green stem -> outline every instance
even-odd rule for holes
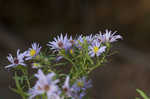
[[[28,88],[31,88],[28,75],[28,71],[26,70],[25,70],[27,78],[27,82]]]
[[[23,74],[27,77],[26,80],[29,90],[31,88],[28,76],[28,72],[27,69],[22,69]]]
[[[42,99],[47,99],[47,96],[45,92],[43,95],[42,93]]]
[[[45,94],[43,94],[42,97],[42,99],[45,99]]]
[[[23,99],[27,99],[26,98],[25,94],[21,86],[16,72],[15,73],[15,79],[14,77],[17,89],[13,89],[15,92],[21,95]]]
[[[25,96],[22,96],[22,99],[26,99]]]
[[[73,74],[77,73],[75,72],[78,71],[77,65],[70,59],[66,56],[65,55],[64,53],[63,56],[66,60],[67,60],[73,65],[71,71],[70,75],[73,77]]]
[[[67,57],[68,56],[63,55],[65,59],[69,61],[69,63],[70,61],[72,65],[75,66],[76,66],[72,60]]]

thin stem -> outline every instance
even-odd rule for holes
[[[27,78],[27,82],[28,88],[31,88],[29,80],[28,74],[27,70],[25,70]]]
[[[26,99],[26,97],[22,88],[19,82],[19,81],[16,71],[15,74],[15,81],[17,89],[14,91],[21,95],[23,99]]]
[[[28,87],[29,88],[31,88],[28,76],[28,72],[27,69],[22,69],[23,74],[27,77],[26,80]]]
[[[45,92],[43,95],[42,93],[42,99],[47,99],[47,96]]]
[[[22,99],[26,99],[25,96],[22,95]]]

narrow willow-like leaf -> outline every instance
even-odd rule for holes
[[[141,99],[138,97],[136,97],[136,99]]]
[[[143,97],[145,99],[150,99],[142,90],[138,89],[135,90],[142,96],[140,97]]]

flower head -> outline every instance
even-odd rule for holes
[[[38,44],[37,43],[33,43],[32,46],[32,48],[28,48],[30,49],[26,52],[28,52],[26,56],[27,57],[26,60],[29,60],[37,56],[39,53],[42,47]]]
[[[73,36],[70,36],[69,41],[69,42],[71,45],[72,47],[75,43],[75,40],[71,37]]]
[[[91,82],[91,80],[87,80],[87,78],[85,77],[83,77],[79,79],[73,84],[75,85],[72,86],[74,90],[79,90],[77,91],[84,90],[85,90],[91,87],[92,87]]]
[[[122,36],[118,35],[114,35],[116,34],[116,30],[113,34],[112,31],[110,31],[106,30],[105,33],[106,34],[102,34],[101,32],[98,34],[96,36],[99,41],[105,43],[106,42],[110,42],[111,43],[117,41],[118,39],[122,39]]]
[[[93,36],[92,35],[86,36],[81,35],[77,38],[76,43],[76,47],[80,49],[82,49],[83,45],[83,43],[84,45],[86,40],[86,43],[91,44],[92,40],[93,40]]]
[[[84,36],[83,35],[79,35],[79,37],[77,39],[78,42],[83,43],[84,41],[83,37],[84,39]]]
[[[88,44],[91,44],[94,39],[92,34],[85,37],[85,38]]]
[[[75,44],[77,48],[81,49],[82,48],[82,44],[84,41],[83,36],[81,35],[75,40]]]
[[[63,37],[62,33],[59,37],[58,35],[57,38],[54,38],[54,41],[48,43],[48,46],[52,47],[50,48],[54,50],[54,52],[58,51],[62,49],[68,50],[70,48],[71,44],[68,39],[67,34]]]
[[[19,65],[25,66],[26,64],[24,62],[24,57],[26,53],[27,52],[21,53],[20,52],[19,48],[17,51],[17,57],[15,57],[13,58],[12,54],[8,54],[10,55],[8,56],[7,57],[8,60],[11,64],[5,67],[5,68],[14,67],[18,66]]]
[[[92,87],[91,80],[87,80],[86,77],[83,77],[79,79],[72,85],[73,92],[72,97],[73,95],[73,99],[82,99],[86,94],[86,90],[91,87]]]
[[[76,42],[76,47],[80,49],[82,48],[82,44],[83,44],[85,40],[88,44],[91,44],[94,39],[92,34],[87,36],[79,35],[79,36],[75,42]]]
[[[62,86],[63,90],[67,96],[67,97],[71,97],[72,95],[72,91],[71,93],[72,90],[69,83],[70,79],[70,78],[71,77],[67,76],[63,86],[63,88]]]
[[[105,52],[106,46],[102,46],[101,48],[101,43],[95,40],[92,44],[93,45],[89,46],[89,54],[92,58],[93,57],[96,55],[97,56],[101,55],[102,52],[103,54],[104,50]]]
[[[35,96],[40,95],[46,93],[48,98],[49,99],[60,99],[58,98],[60,93],[59,92],[58,86],[56,84],[60,81],[58,80],[53,80],[53,77],[56,75],[53,73],[51,73],[47,75],[43,75],[45,74],[41,71],[43,70],[38,70],[38,73],[36,74],[35,75],[36,78],[37,76],[38,80],[33,88],[29,90],[30,98],[28,99],[33,99]]]
[[[38,63],[32,63],[32,68],[35,68],[36,69],[41,67],[42,66]]]
[[[99,34],[96,34],[95,37],[97,41],[101,43],[101,42],[104,43],[105,41],[105,37],[101,32],[100,30]]]

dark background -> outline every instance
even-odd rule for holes
[[[3,69],[8,63],[6,56],[10,53],[16,53],[16,50],[19,48],[23,50],[28,48],[32,42],[38,42],[42,45],[46,45],[47,42],[53,37],[62,32],[64,33],[68,33],[73,35],[80,34],[84,32],[88,34],[97,32],[100,30],[110,29],[114,31],[117,30],[119,34],[123,35],[124,40],[114,44],[115,47],[113,49],[118,51],[119,53],[109,58],[109,62],[102,67],[94,71],[91,75],[93,82],[93,87],[90,92],[93,99],[135,99],[135,96],[139,96],[138,95],[135,90],[139,88],[143,90],[148,94],[150,93],[150,0],[0,0],[0,99],[22,99],[14,93],[10,91],[9,86],[11,82],[10,73]]]

